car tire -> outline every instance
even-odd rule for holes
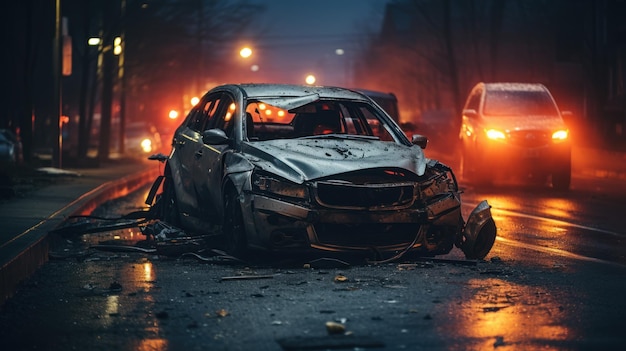
[[[243,222],[243,217],[240,202],[238,199],[238,195],[234,189],[233,189],[226,193],[224,204],[224,217],[223,230],[225,251],[229,254],[235,257],[241,258],[246,256],[248,252],[246,232]]]
[[[166,176],[164,180],[163,187],[163,191],[161,195],[160,202],[160,211],[159,215],[160,219],[169,224],[173,226],[180,226],[180,218],[179,214],[178,201],[176,195],[172,178],[170,176]]]
[[[570,189],[571,181],[571,161],[568,160],[567,162],[552,173],[552,186],[554,190],[565,191]]]

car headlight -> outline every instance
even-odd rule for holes
[[[555,131],[552,135],[552,140],[556,142],[564,141],[567,140],[568,136],[568,130],[557,130],[559,131]]]
[[[505,133],[499,130],[495,129],[489,129],[485,131],[486,133],[487,138],[491,139],[492,140],[502,140],[506,139],[506,137]]]
[[[147,139],[143,139],[140,144],[141,145],[141,149],[145,152],[151,152],[152,150],[152,144],[151,140],[146,138]]]
[[[309,195],[308,188],[304,185],[298,184],[272,176],[266,175],[255,174],[253,180],[253,186],[257,191],[291,198],[304,199],[308,199]]]

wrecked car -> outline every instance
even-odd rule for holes
[[[423,150],[429,141],[422,135],[414,135],[410,141],[391,117],[368,97],[355,91],[333,87],[263,84],[220,85],[207,92],[175,131],[169,156],[161,155],[166,167],[152,189],[163,189],[152,199],[147,199],[160,219],[189,233],[204,234],[219,226],[224,237],[224,250],[236,257],[258,250],[277,252],[361,252],[392,256],[409,252],[431,256],[449,253],[456,244],[470,259],[484,259],[494,243],[496,230],[487,201],[482,201],[464,222],[461,212],[460,190],[452,170],[438,161],[425,158]]]

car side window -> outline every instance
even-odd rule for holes
[[[233,137],[234,115],[236,111],[236,105],[234,102],[234,98],[227,94],[223,94],[219,100],[219,104],[216,109],[216,111],[211,117],[208,125],[206,129],[210,129],[215,128],[222,129],[226,134],[228,136],[232,138]]]
[[[205,130],[210,120],[215,113],[219,104],[219,95],[214,95],[202,100],[200,104],[191,112],[191,114],[188,126],[192,129],[200,133]]]
[[[466,109],[474,109],[475,111],[479,111],[480,101],[482,91],[479,89],[473,92],[468,100],[467,104]]]

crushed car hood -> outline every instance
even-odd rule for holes
[[[494,117],[484,116],[484,122],[487,127],[510,131],[517,130],[554,130],[562,128],[566,128],[562,119],[557,116],[492,116]]]
[[[376,168],[401,168],[420,176],[424,174],[426,164],[426,160],[422,151],[418,146],[407,146],[394,143],[369,140],[354,140],[327,138],[319,139],[286,139],[249,143],[245,144],[243,151],[251,162],[257,167],[280,176],[297,183],[353,171]]]

